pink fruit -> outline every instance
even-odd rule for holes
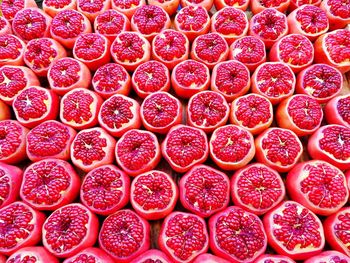
[[[181,0],[181,7],[192,6],[199,6],[203,7],[208,11],[210,11],[213,5],[213,0]]]
[[[36,246],[34,247],[25,247],[21,249],[20,249],[14,253],[8,258],[6,262],[9,263],[16,263],[35,262],[42,262],[59,263],[59,260],[54,256],[47,251],[44,247],[40,246]]]
[[[16,13],[25,8],[36,7],[37,7],[37,3],[33,0],[3,0],[1,4],[0,3],[0,8],[3,16],[10,22],[12,22],[13,18],[15,17]]]
[[[248,7],[250,1],[248,0],[214,0],[214,4],[216,9],[219,10],[223,9],[225,7],[234,7],[243,11],[247,11],[246,10]]]
[[[114,262],[112,258],[105,252],[101,249],[99,248],[91,247],[85,249],[81,251],[75,255],[65,260],[63,263],[67,263],[94,262],[112,263]]]
[[[231,206],[209,218],[210,248],[214,254],[231,262],[254,262],[255,259],[265,252],[267,244],[267,240],[263,225],[259,217],[236,206]]]
[[[76,254],[80,251],[94,245],[97,239],[99,226],[98,218],[84,206],[78,203],[72,203],[62,207],[53,212],[46,220],[42,229],[42,241],[45,248],[56,257],[61,258],[67,258]]]
[[[72,166],[68,162],[57,159],[45,159],[32,164],[26,168],[23,174],[23,181],[21,185],[20,194],[22,200],[35,209],[40,210],[47,210],[52,211],[57,209],[62,206],[72,202],[78,196],[80,184],[80,179]]]
[[[154,262],[163,263],[170,262],[170,260],[162,251],[154,249],[150,249],[133,260],[132,259],[131,263],[142,263],[150,261],[150,262]]]
[[[290,4],[290,0],[251,0],[250,3],[250,7],[252,11],[253,14],[257,14],[260,13],[268,8],[272,8],[280,12],[285,13],[288,8]]]
[[[1,35],[12,34],[12,28],[10,23],[5,17],[1,16],[0,19],[0,37]]]
[[[228,263],[230,262],[226,260],[221,258],[208,253],[204,253],[195,258],[196,259],[192,262],[195,263]]]
[[[146,5],[146,1],[144,0],[111,0],[111,6],[113,10],[116,10],[121,13],[127,16],[129,20],[130,20],[135,12],[138,8],[143,6]]]
[[[76,0],[58,0],[60,1],[54,0],[43,0],[42,5],[42,7],[45,13],[46,13],[52,17],[55,17],[58,12],[65,10],[75,10],[76,8]]]
[[[295,263],[295,261],[286,256],[280,255],[264,254],[257,258],[258,259],[254,262],[257,263]]]
[[[350,128],[350,108],[347,106],[350,105],[350,95],[341,95],[343,96],[338,96],[330,100],[326,105],[324,109],[325,109],[325,116],[328,124],[336,124],[343,125]]]
[[[142,254],[144,254],[150,247],[150,226],[148,222],[131,210],[127,209],[123,210],[120,210],[106,218],[103,223],[99,235],[99,247],[113,257],[114,262],[126,263],[131,261]]]
[[[1,162],[0,163],[0,201],[0,206],[1,208],[10,204],[17,200],[18,196],[19,198],[19,193],[20,187],[22,180],[22,175],[23,173],[21,169],[15,166],[9,165],[5,163]]]
[[[0,35],[0,66],[5,66],[3,65],[9,66],[11,65],[16,66],[20,66],[24,65],[24,60],[23,60],[25,45],[23,41],[19,38],[13,35],[9,34],[4,34],[6,35]]]
[[[229,200],[230,184],[229,179],[226,174],[206,165],[196,165],[182,177],[179,183],[180,197],[181,204],[189,211],[203,218],[208,217],[224,209],[228,206]]]
[[[326,1],[322,1],[320,7],[325,11],[326,11],[330,24],[330,30],[340,29],[345,27],[346,26],[350,23],[350,15],[349,4],[347,1],[341,0],[324,0]]]
[[[347,256],[342,253],[336,251],[330,250],[326,251],[325,251],[304,261],[306,263],[312,263],[331,262],[342,262],[346,263],[350,262],[350,257]]]
[[[110,0],[96,0],[92,1],[88,0],[77,0],[77,11],[78,11],[83,14],[89,19],[91,23],[93,23],[96,17],[101,14],[105,11],[111,8],[111,4]]]
[[[150,5],[156,5],[162,8],[163,10],[167,12],[169,16],[171,16],[176,13],[177,10],[180,2],[180,0],[149,0],[148,3]]]
[[[196,256],[207,252],[208,248],[209,239],[205,221],[200,217],[193,214],[182,212],[173,212],[164,219],[159,235],[158,244],[161,250],[174,262],[183,262],[185,263],[192,262]]]

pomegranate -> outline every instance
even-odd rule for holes
[[[350,95],[341,95],[343,96],[338,96],[330,100],[326,105],[324,109],[325,109],[325,115],[326,119],[329,124],[336,124],[343,125],[350,128],[350,107],[349,109],[350,101]]]
[[[182,122],[182,111],[183,111],[181,102],[177,98],[166,92],[159,91],[149,95],[145,98],[141,106],[140,111],[141,119],[144,127],[149,131],[162,134],[166,134],[170,129],[172,127]]]
[[[113,258],[115,262],[126,263],[145,253],[150,247],[150,226],[148,222],[131,210],[125,208],[124,210],[120,210],[106,218],[103,223],[99,235],[99,246]]]
[[[179,183],[180,197],[181,204],[189,211],[203,218],[208,217],[224,209],[228,206],[229,200],[230,184],[229,179],[226,174],[206,165],[195,165],[182,177]]]
[[[119,210],[127,204],[129,200],[130,184],[130,179],[125,173],[112,164],[100,166],[92,170],[85,176],[80,189],[80,198],[81,202],[93,212],[97,214],[106,216],[114,213]]]
[[[88,0],[77,0],[77,10],[81,13],[83,14],[93,23],[96,17],[111,8],[111,1],[109,0],[96,0],[92,1]]]
[[[85,249],[81,251],[75,255],[65,260],[63,263],[71,263],[90,262],[112,263],[114,262],[112,258],[105,252],[101,249],[99,248],[91,247]]]
[[[254,262],[255,259],[265,252],[267,244],[267,240],[263,225],[259,217],[236,206],[230,206],[224,210],[215,214],[209,219],[210,241],[210,248],[214,254],[231,262]]]
[[[295,263],[295,261],[286,256],[278,255],[265,254],[258,257],[258,259],[254,262],[259,263]]]
[[[250,4],[250,8],[251,8],[253,14],[256,14],[261,12],[268,8],[272,8],[277,10],[283,13],[287,10],[290,4],[290,0],[280,0],[276,1],[270,0],[251,0]]]
[[[183,173],[191,169],[194,165],[199,164],[205,162],[208,156],[209,152],[208,142],[206,134],[201,130],[197,128],[191,127],[180,124],[171,128],[167,134],[161,146],[162,154],[164,158],[169,164],[173,170],[179,173]]]
[[[44,247],[40,246],[37,246],[33,247],[25,247],[21,249],[20,249],[14,253],[7,259],[6,263],[18,263],[33,262],[37,263],[38,262],[42,262],[59,263],[59,260],[54,256],[47,251]]]
[[[175,14],[179,6],[180,0],[149,0],[148,3],[150,5],[155,5],[160,7],[165,11],[167,12],[169,16],[171,16]]]
[[[76,8],[76,0],[43,0],[42,5],[42,7],[45,13],[46,13],[52,17],[55,17],[58,12],[65,10],[73,9],[74,11]]]
[[[1,92],[0,95],[0,121],[5,120],[11,119],[11,115],[12,115],[10,106],[6,104],[6,103],[1,100]]]
[[[344,254],[337,251],[327,250],[329,251],[325,251],[304,261],[306,263],[312,263],[331,262],[342,262],[346,263],[350,262],[350,257],[344,255]]]
[[[162,251],[154,249],[150,249],[131,261],[131,263],[137,263],[152,262],[163,263],[170,262],[170,260]]]
[[[350,23],[350,13],[349,4],[347,1],[341,0],[326,0],[322,1],[320,6],[326,13],[330,23],[330,30],[340,29],[345,27],[346,26]]]
[[[214,3],[216,10],[220,10],[224,8],[225,7],[234,7],[243,11],[247,11],[246,10],[248,7],[250,1],[248,0],[214,0]]]
[[[226,260],[221,258],[208,253],[204,253],[195,258],[196,259],[192,262],[195,263],[228,263],[230,262]]]
[[[111,0],[111,6],[113,10],[116,10],[121,13],[127,16],[129,20],[130,19],[131,19],[133,15],[138,8],[143,6],[146,5],[146,1],[144,0]]]
[[[182,7],[191,6],[199,6],[203,7],[208,11],[210,11],[213,5],[213,0],[181,0],[181,5]]]
[[[0,66],[8,66],[12,65],[16,66],[20,66],[24,65],[24,60],[23,60],[25,45],[23,41],[19,38],[13,35],[9,34],[4,34],[6,35],[0,35]]]
[[[21,169],[15,166],[9,165],[2,162],[0,162],[0,208],[1,208],[10,204],[17,200],[17,199],[19,195],[20,186],[22,181],[22,177],[23,173]]]
[[[8,21],[12,22],[13,18],[15,17],[16,13],[25,8],[36,7],[37,7],[37,2],[36,4],[35,0],[3,0],[1,4],[0,5],[0,9],[2,14]]]
[[[10,34],[14,33],[12,32],[12,28],[11,24],[5,17],[1,16],[0,19],[0,36],[3,35]]]
[[[159,235],[158,244],[161,250],[174,262],[183,262],[185,263],[192,262],[196,256],[207,252],[209,240],[206,224],[203,218],[193,214],[182,212],[173,212],[164,219]]]
[[[290,11],[290,12],[301,6],[309,4],[312,5],[316,6],[320,6],[322,0],[290,0],[290,3],[288,11]]]

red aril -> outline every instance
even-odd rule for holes
[[[42,77],[46,77],[49,69],[53,62],[59,59],[67,56],[67,52],[61,44],[54,40],[49,38],[38,38],[29,41],[26,46],[24,54],[24,61],[27,66],[38,76]]]
[[[97,127],[93,127],[95,128],[86,129],[79,132],[76,136],[71,144],[70,148],[71,160],[74,165],[85,172],[89,172],[95,168],[107,164],[112,164],[114,159],[114,151],[116,142],[114,138],[107,133],[104,129]]]
[[[288,129],[274,127],[268,129],[259,135],[255,140],[256,154],[255,158],[260,162],[279,172],[286,172],[292,169],[296,164],[299,160],[301,156],[303,151],[303,147],[300,140],[295,133]]]
[[[211,32],[216,32],[222,35],[225,39],[229,46],[237,39],[247,34],[249,26],[248,16],[241,10],[234,7],[225,7],[219,11],[214,14],[211,19]]]
[[[72,203],[62,207],[53,212],[46,220],[42,228],[42,241],[45,248],[56,257],[61,258],[67,258],[77,254],[77,252],[94,245],[97,239],[99,226],[98,218],[84,206],[78,203]]]
[[[326,105],[324,109],[325,111],[325,117],[327,121],[328,124],[336,124],[343,125],[350,128],[350,95],[348,94],[346,95],[338,96],[329,101]]]
[[[326,251],[325,251],[304,261],[306,263],[311,263],[330,262],[341,262],[346,263],[350,262],[350,257],[347,256],[337,251],[332,250],[328,250]]]
[[[306,95],[298,94],[290,97],[282,101],[279,105],[276,112],[276,120],[279,127],[288,129],[292,131],[299,136],[304,136],[313,134],[320,126],[323,119],[323,112],[320,104],[313,98]]]
[[[12,34],[13,32],[12,33],[12,28],[11,24],[7,19],[2,16],[0,18],[0,36],[8,34]]]
[[[24,61],[23,59],[25,47],[25,43],[19,38],[13,35],[9,34],[4,34],[6,35],[0,35],[0,66],[4,66],[4,65],[8,66],[12,65],[16,66],[20,66],[24,65]]]
[[[106,218],[103,223],[99,235],[99,247],[113,257],[114,262],[126,263],[131,261],[140,255],[145,253],[150,247],[150,226],[148,222],[131,210],[125,208],[124,210],[120,210]]]
[[[205,64],[198,61],[193,60],[189,59],[189,60],[184,61],[175,66],[171,74],[171,83],[174,90],[177,96],[181,98],[187,99],[197,93],[208,89],[210,84],[210,75],[209,68]]]
[[[176,13],[179,6],[180,0],[149,0],[148,3],[150,5],[155,5],[161,7],[164,11],[168,13],[169,16],[171,16],[175,14]]]
[[[112,263],[114,262],[112,258],[105,252],[101,249],[99,248],[91,247],[83,250],[71,257],[66,259],[63,263],[76,263],[85,262],[100,263],[98,262],[105,263]]]
[[[12,22],[13,18],[15,17],[16,13],[25,8],[36,7],[38,7],[36,2],[34,1],[36,0],[3,0],[1,4],[0,5],[0,9],[3,16],[10,22]]]
[[[342,170],[350,169],[350,128],[344,126],[332,124],[333,125],[326,125],[321,127],[309,138],[308,143],[308,152],[313,159],[317,159],[326,161]]]
[[[138,263],[149,262],[154,262],[163,263],[170,262],[170,260],[162,251],[154,249],[150,249],[134,259],[134,260],[131,261],[131,263]]]
[[[191,262],[199,255],[207,252],[209,240],[206,224],[203,218],[193,214],[182,212],[173,212],[164,219],[158,238],[158,244],[161,250],[174,262],[182,262],[187,263]]]
[[[19,92],[14,99],[12,106],[17,120],[23,125],[29,128],[32,128],[43,122],[47,120],[51,120],[56,119],[59,109],[59,99],[57,95],[51,90],[37,86],[32,86],[24,89]]]
[[[211,80],[211,90],[219,93],[224,96],[224,97],[229,103],[238,97],[240,97],[248,92],[251,84],[250,79],[250,73],[246,66],[240,62],[233,60],[226,61],[220,62],[216,64],[212,71]]]
[[[255,259],[265,252],[267,244],[267,240],[263,225],[259,217],[236,206],[230,206],[224,210],[213,215],[209,220],[210,244],[210,248],[214,254],[231,262],[255,262]]]
[[[282,62],[266,62],[258,66],[251,78],[252,82],[252,92],[261,95],[265,97],[274,105],[278,104],[283,100],[291,96],[294,92],[296,83],[296,79],[294,74],[291,68],[286,64]]]
[[[172,127],[182,122],[182,116],[183,108],[181,102],[177,98],[166,92],[160,92],[156,92],[149,95],[145,98],[141,106],[140,111],[141,119],[144,127],[149,131],[162,134],[166,134],[170,129]]]
[[[298,203],[293,201],[285,201],[264,216],[263,221],[269,244],[279,255],[284,255],[296,260],[304,260],[320,253],[325,245],[324,231],[320,219],[315,214],[305,207]]]
[[[182,8],[176,15],[174,21],[174,26],[176,30],[185,34],[191,43],[196,37],[208,33],[210,29],[210,19],[209,15],[207,11],[204,7],[198,6],[187,6]]]
[[[63,95],[72,90],[76,88],[88,88],[90,84],[91,78],[91,74],[87,66],[81,62],[73,58],[67,57],[58,60],[53,63],[49,69],[47,76],[50,87],[55,93],[59,95]]]
[[[203,7],[208,11],[210,11],[213,5],[213,0],[180,0],[181,6],[182,7],[191,6],[195,6],[195,7],[199,6]]]
[[[44,247],[40,246],[37,246],[33,247],[25,247],[21,249],[20,249],[14,253],[7,259],[6,263],[13,263],[38,262],[42,262],[59,263],[59,260],[54,256],[47,251]],[[0,262],[2,262],[1,259]]]
[[[224,259],[208,253],[204,253],[195,258],[196,259],[192,262],[195,263],[228,263],[230,262]]]
[[[75,10],[76,8],[76,0],[43,0],[42,5],[42,7],[45,13],[46,13],[52,17],[55,17],[58,12],[65,10]]]
[[[225,125],[229,117],[230,108],[223,95],[220,94],[213,91],[202,91],[192,96],[188,102],[187,107],[187,124],[194,127],[201,129],[207,133],[210,133],[220,126]]]
[[[98,121],[101,127],[107,130],[112,136],[116,137],[120,137],[127,131],[133,129],[139,129],[141,126],[140,111],[140,107],[139,103],[135,100],[120,94],[116,94],[111,97],[104,102],[101,107],[98,116]]]
[[[111,8],[111,1],[109,0],[96,0],[92,1],[88,0],[77,0],[77,11],[78,11],[84,15],[89,19],[91,23],[93,23],[96,17],[101,14],[105,11]]]
[[[167,92],[170,88],[170,75],[169,70],[163,63],[156,61],[151,60],[143,63],[138,66],[135,70],[132,75],[132,86],[134,91],[140,98],[145,99],[149,95],[155,92],[160,91]]]
[[[84,178],[80,190],[80,199],[83,204],[96,214],[106,216],[114,213],[122,208],[129,202],[130,184],[129,176],[112,164],[108,164],[97,167],[89,172]]]
[[[326,0],[322,1],[320,6],[327,14],[330,24],[330,30],[340,29],[346,27],[350,22],[350,13],[349,4],[350,3],[345,0]]]
[[[189,53],[189,42],[185,34],[171,29],[166,29],[154,36],[152,43],[152,58],[164,64],[171,70],[178,64],[183,61],[188,59]]]
[[[21,185],[23,173],[21,169],[15,166],[9,165],[5,163],[1,162],[0,163],[0,208],[1,208],[10,204],[14,202],[18,199],[19,195],[20,185]]]
[[[225,7],[234,7],[243,11],[247,11],[246,10],[248,7],[250,1],[248,0],[214,0],[214,3],[216,10],[220,10],[224,8]]]
[[[71,165],[65,161],[57,159],[46,159],[34,163],[27,167],[24,172],[20,192],[21,199],[26,203],[35,209],[40,210],[53,211],[64,205],[71,203],[78,196],[80,185],[80,178]]]
[[[250,21],[249,35],[254,36],[262,40],[267,48],[271,48],[273,44],[288,33],[288,26],[287,19],[286,15],[272,8],[268,8],[253,16]]]
[[[53,19],[51,24],[50,31],[51,37],[59,42],[68,49],[72,49],[76,40],[81,34],[88,33],[92,32],[91,24],[87,17],[75,10],[67,9],[69,10],[63,10],[57,13]]]
[[[146,1],[144,0],[111,0],[111,6],[113,10],[116,10],[121,13],[127,16],[129,20],[130,20],[135,12],[138,8],[143,6],[146,5]]]
[[[226,174],[207,165],[196,165],[183,176],[179,182],[180,196],[180,200],[185,209],[203,218],[209,217],[217,212],[226,208],[230,200],[229,191],[230,193],[230,184],[229,179]]]
[[[250,5],[250,9],[251,9],[253,14],[257,14],[260,13],[268,8],[272,8],[280,12],[285,13],[287,10],[290,4],[290,0],[251,0]]]
[[[194,165],[199,164],[205,162],[209,154],[209,150],[207,137],[203,130],[196,128],[180,124],[171,128],[167,134],[161,146],[162,153],[163,157],[169,164],[173,170],[179,173],[183,173],[191,169]]]
[[[264,254],[257,258],[258,259],[254,262],[257,263],[295,263],[295,261],[290,258],[286,256],[281,255],[269,254]],[[320,263],[319,261],[318,263]]]

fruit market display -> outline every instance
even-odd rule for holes
[[[44,0],[40,5],[34,0],[0,0],[0,263],[333,263],[350,263],[350,0]]]

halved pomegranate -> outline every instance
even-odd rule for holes
[[[256,152],[256,156],[257,161],[262,163],[279,172],[286,172],[292,169],[296,164],[299,160],[301,156],[303,151],[303,147],[300,140],[295,133],[288,129],[274,127],[268,129],[262,133],[255,139]]]
[[[208,11],[210,11],[213,5],[213,0],[181,0],[181,7],[192,6],[199,6],[203,7]]]
[[[3,16],[1,16],[0,19],[0,36],[8,34],[12,34],[13,33],[12,31],[12,27],[10,22]]]
[[[0,66],[4,66],[4,65],[8,66],[12,65],[16,66],[20,66],[24,65],[24,61],[23,59],[25,47],[25,43],[19,38],[13,35],[9,34],[4,34],[6,35],[0,35]]]
[[[12,22],[12,21],[15,16],[17,12],[25,8],[34,7],[38,7],[36,2],[34,1],[36,0],[3,0],[1,4],[0,5],[0,9],[2,13],[2,14],[8,21]]]
[[[96,17],[101,14],[105,11],[111,8],[111,1],[109,0],[93,0],[95,1],[87,0],[77,0],[77,11],[78,11],[84,15],[89,19],[91,23],[93,23]]]
[[[131,261],[131,263],[141,263],[150,261],[153,262],[163,263],[170,262],[170,260],[162,251],[155,249],[150,249],[134,259],[134,260]]]
[[[230,262],[226,260],[217,256],[213,255],[209,253],[204,253],[195,258],[196,259],[192,262],[195,263],[228,263]]]
[[[33,247],[25,247],[21,249],[20,249],[14,253],[7,259],[6,263],[12,263],[37,262],[42,262],[59,263],[59,260],[54,256],[47,251],[44,247],[40,246],[37,246]]]
[[[146,1],[144,0],[111,0],[111,6],[113,10],[116,10],[121,13],[127,16],[129,20],[130,20],[135,12],[138,8],[143,6],[146,5]]]
[[[325,109],[325,116],[328,124],[336,124],[343,125],[350,128],[350,94],[339,96],[338,96],[329,101],[326,105],[324,109]]]
[[[161,250],[174,262],[182,262],[187,263],[191,262],[199,255],[207,252],[209,244],[207,228],[204,219],[196,215],[183,212],[173,212],[164,219],[159,235],[158,244]]]
[[[148,4],[151,5],[155,5],[160,7],[167,12],[169,16],[171,16],[177,12],[179,6],[180,0],[148,0]]]
[[[290,4],[290,0],[251,0],[250,3],[250,9],[251,9],[253,14],[257,14],[260,13],[268,8],[272,8],[280,12],[285,13],[287,10]]]
[[[226,208],[230,200],[230,184],[228,176],[222,172],[209,166],[199,164],[201,165],[196,165],[182,177],[179,183],[180,197],[181,204],[189,211],[203,218],[208,217]]]
[[[224,8],[225,7],[234,7],[243,11],[246,11],[249,5],[250,0],[214,0],[214,3],[216,10],[220,10]]]
[[[236,206],[230,206],[224,210],[215,214],[209,219],[210,247],[214,254],[231,262],[255,262],[255,259],[265,252],[267,245],[267,240],[263,225],[259,217]]]
[[[106,216],[114,213],[122,208],[129,202],[130,184],[129,176],[112,164],[108,164],[97,167],[89,172],[84,178],[80,190],[80,199],[83,204],[96,214]]]
[[[71,257],[66,259],[63,263],[79,263],[83,262],[88,263],[88,262],[95,263],[100,263],[98,262],[105,263],[114,263],[113,259],[106,252],[99,248],[91,247],[83,250]]]
[[[321,253],[306,260],[304,263],[312,263],[331,262],[340,262],[349,263],[350,261],[350,257],[347,256],[342,253],[333,250],[330,250],[322,252]]]
[[[1,208],[16,201],[19,196],[20,187],[22,180],[23,173],[21,169],[15,166],[9,165],[2,162],[0,162],[0,208]]]
[[[295,263],[295,261],[290,258],[286,256],[281,255],[269,254],[264,254],[257,258],[258,259],[254,262],[257,263]],[[317,262],[320,263],[322,262]]]
[[[112,164],[114,160],[114,151],[116,140],[111,136],[103,129],[98,127],[93,127],[95,128],[86,129],[79,132],[76,136],[71,144],[70,148],[71,160],[75,166],[84,171],[88,172],[99,166],[107,164]]]
[[[65,10],[73,9],[74,11],[76,8],[76,0],[43,0],[42,5],[42,7],[45,13],[46,13],[52,17],[55,17],[58,12]]]
[[[350,22],[350,14],[349,3],[345,0],[324,0],[323,2],[322,0],[320,7],[325,11],[326,11],[330,24],[330,30],[340,29],[346,27]]]
[[[23,174],[23,180],[21,185],[20,194],[22,200],[35,209],[40,210],[47,210],[52,211],[57,209],[62,206],[73,202],[78,195],[80,184],[80,178],[71,165],[65,161],[57,159],[45,159],[32,164],[26,168]]]

